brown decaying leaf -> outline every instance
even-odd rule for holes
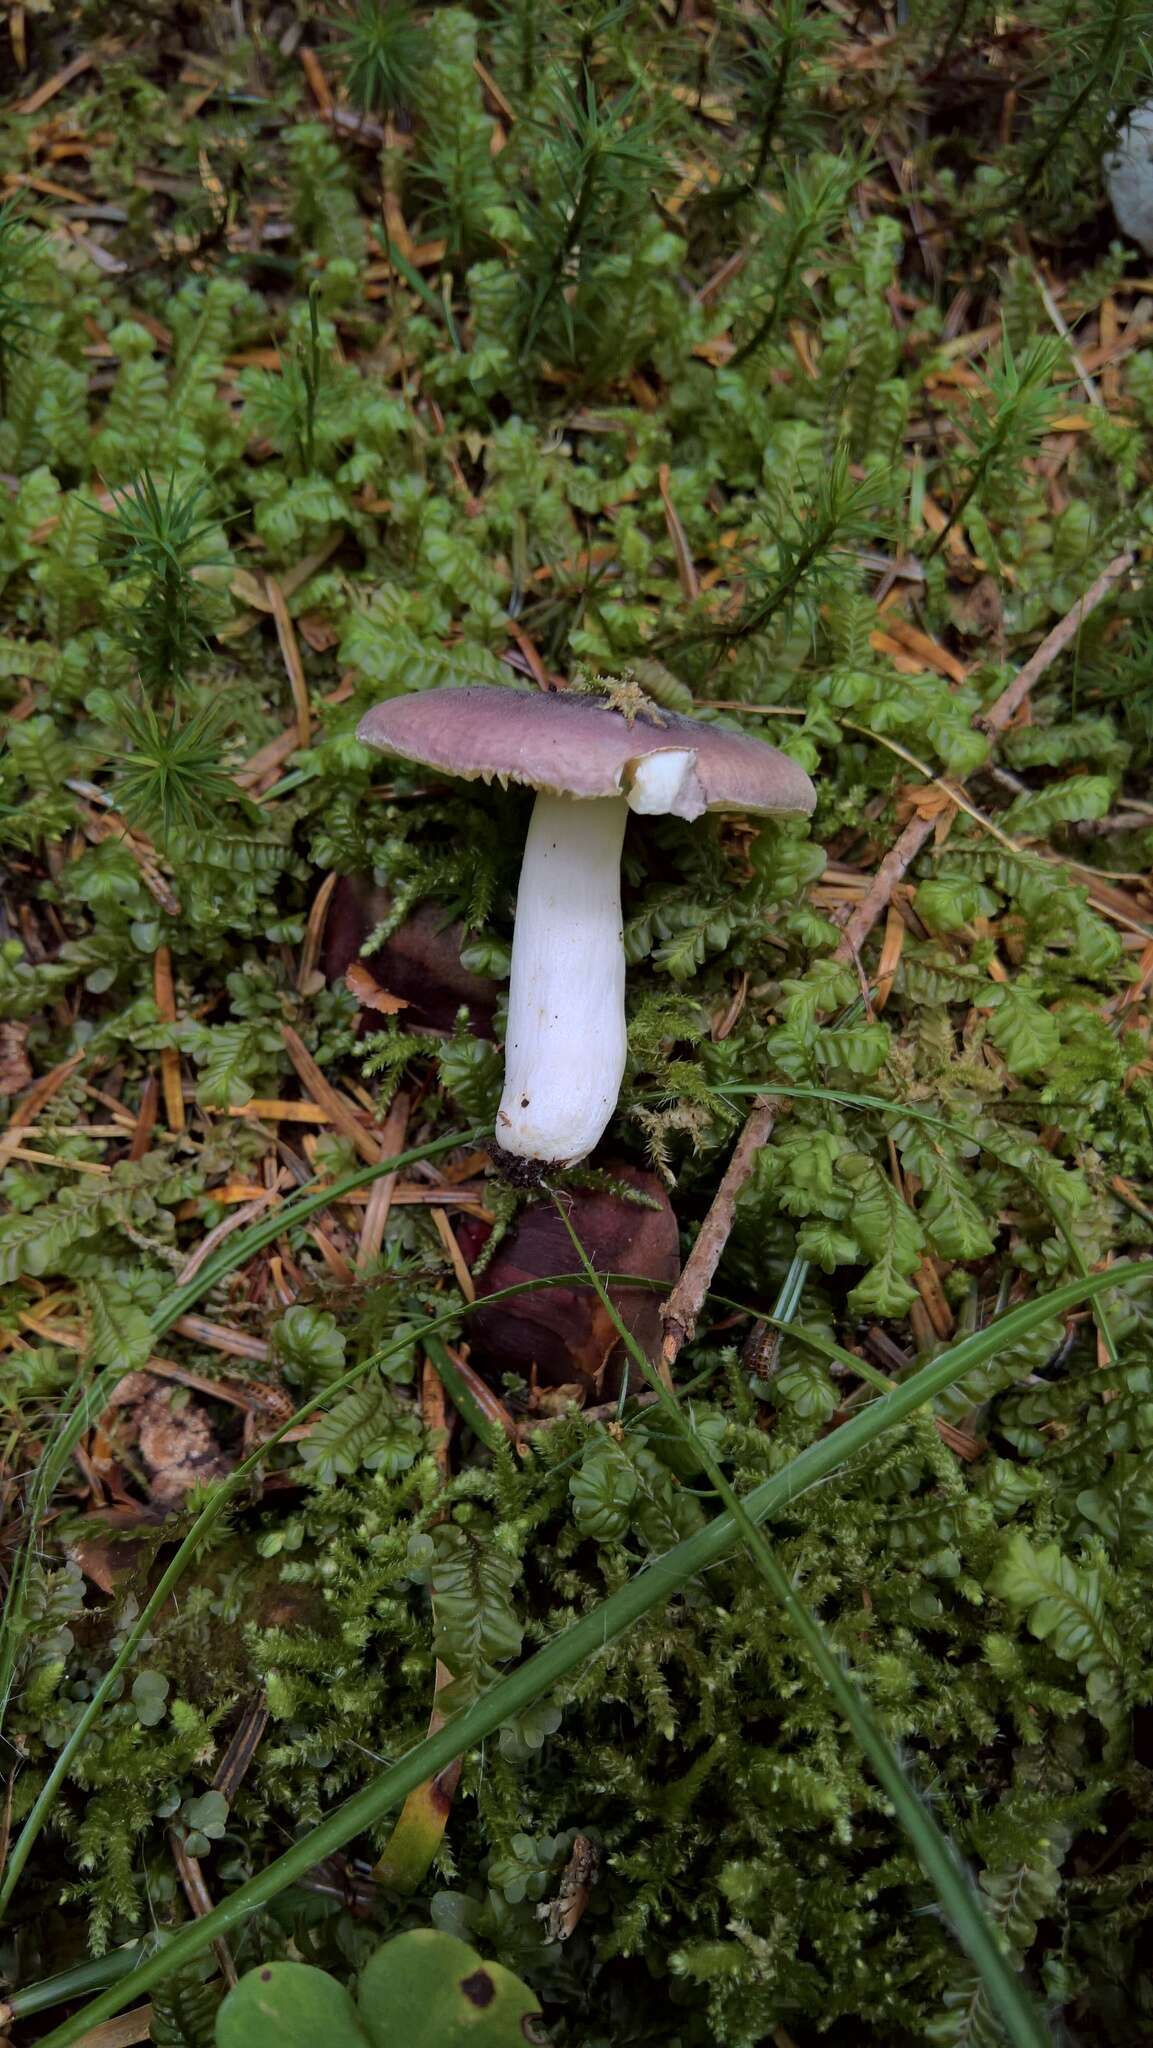
[[[407,999],[393,995],[379,985],[367,967],[358,961],[352,963],[347,969],[344,976],[345,985],[361,1007],[374,1010],[386,1015],[396,1014],[410,1006]]]
[[[596,1883],[600,1867],[600,1853],[595,1843],[583,1834],[578,1834],[574,1840],[568,1864],[562,1874],[556,1899],[537,1906],[537,1917],[545,1923],[545,1938],[549,1941],[563,1942],[570,1938],[580,1921],[587,1906],[591,1887]]]
[[[593,1399],[612,1392],[621,1377],[620,1347],[615,1326],[592,1289],[567,1286],[548,1289],[488,1308],[480,1307],[468,1323],[471,1363],[493,1376],[515,1371],[548,1387],[579,1383]],[[599,1271],[631,1273],[668,1284],[675,1278],[679,1262],[677,1222],[659,1178],[630,1166],[608,1163],[606,1174],[656,1200],[657,1209],[637,1207],[614,1194],[584,1189],[566,1196],[574,1229]],[[574,1270],[574,1251],[564,1224],[551,1203],[544,1201],[527,1209],[502,1244],[479,1284],[482,1298],[516,1282]],[[655,1360],[660,1349],[659,1295],[622,1286],[611,1290],[619,1314],[646,1354]],[[469,1218],[459,1225],[467,1256],[478,1246],[482,1233]]]
[[[461,952],[467,938],[463,925],[449,919],[444,907],[432,901],[421,904],[395,933],[363,963],[357,957],[371,931],[386,915],[390,904],[386,893],[360,877],[341,878],[330,902],[321,963],[330,982],[344,976],[352,964],[363,966],[375,983],[409,1005],[405,1023],[419,1029],[451,1030],[460,1006],[468,1005],[474,1035],[489,1036],[500,985],[493,977],[476,974],[462,964]]]
[[[144,1371],[126,1374],[116,1388],[109,1403],[124,1411],[117,1432],[123,1440],[134,1441],[148,1473],[151,1498],[160,1505],[178,1504],[195,1484],[223,1478],[230,1467],[204,1408],[192,1400],[175,1403],[172,1386],[163,1379]]]
[[[32,1082],[33,1074],[25,1049],[30,1027],[27,1021],[7,1020],[0,1024],[0,1095],[10,1096],[20,1092]]]

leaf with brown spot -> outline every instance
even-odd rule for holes
[[[486,1958],[454,1936],[432,1929],[416,1929],[386,1942],[371,1958],[360,1978],[359,1999],[362,2022],[375,2048],[464,2048],[520,2048],[528,2038],[527,2023],[539,2016],[538,2001],[526,1985],[508,1969]]]
[[[481,2009],[485,2008],[492,2003],[496,1995],[496,1989],[491,1976],[486,1969],[478,1969],[462,1979],[460,1983],[461,1993],[468,2002]]]
[[[228,1994],[217,2017],[216,2048],[318,2048],[452,2048],[517,2048],[535,2036],[530,2027],[540,2016],[536,1996],[507,1967],[485,1960],[465,1942],[434,1929],[415,1929],[385,1942],[370,1958],[359,1979],[356,2000],[327,1973],[311,1966],[278,1962],[253,1969]]]

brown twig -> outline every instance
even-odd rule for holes
[[[323,115],[331,115],[334,105],[332,93],[319,59],[314,51],[303,46],[298,53],[310,88],[320,110]]]
[[[20,1145],[23,1135],[32,1129],[37,1119],[46,1105],[76,1070],[86,1056],[83,1051],[73,1055],[40,1078],[15,1105],[6,1131],[0,1141],[0,1169],[4,1166]]]
[[[329,906],[338,878],[335,871],[325,877],[314,899],[309,913],[297,976],[297,989],[304,995],[314,994],[324,983],[324,975],[316,973]],[[316,978],[315,987],[313,981],[314,974]]]
[[[116,46],[105,45],[82,53],[73,59],[26,98],[14,105],[11,111],[21,115],[30,115],[39,112],[42,107],[61,90],[85,70],[96,64]]]
[[[112,1168],[105,1164],[72,1158],[20,1145],[7,1147],[6,1157],[52,1166],[62,1171],[74,1171],[93,1177],[103,1177],[111,1174]]]
[[[160,1050],[161,1075],[166,1117],[170,1131],[176,1134],[184,1131],[186,1125],[180,1057],[175,1047],[168,1045]],[[172,969],[171,950],[166,943],[157,947],[154,957],[154,997],[158,1014],[164,1025],[175,1026],[177,1016]]]
[[[669,464],[661,464],[658,473],[658,488],[663,508],[666,526],[674,554],[681,593],[686,603],[694,603],[699,595],[699,582],[692,552],[671,495]]]
[[[149,1149],[158,1111],[160,1090],[155,1074],[150,1072],[145,1079],[131,1141],[128,1157],[131,1162],[137,1162],[144,1157]]]
[[[214,1775],[213,1788],[221,1793],[231,1806],[234,1802],[236,1793],[252,1762],[269,1719],[269,1713],[264,1694],[261,1690],[250,1698],[243,1711],[239,1723]]]
[[[192,1313],[179,1318],[173,1327],[176,1332],[207,1348],[217,1350],[225,1354],[260,1363],[266,1362],[271,1354],[271,1348],[266,1340],[212,1321]]]
[[[380,1254],[390,1211],[397,1191],[398,1173],[394,1172],[383,1176],[371,1186],[365,1209],[356,1260],[357,1271],[362,1273],[369,1269]],[[403,1152],[411,1105],[409,1096],[401,1090],[394,1098],[383,1125],[381,1139],[385,1156],[397,1156]]]
[[[451,1265],[458,1285],[465,1300],[471,1303],[476,1299],[476,1287],[459,1243],[453,1231],[444,1207],[438,1205],[431,1208],[431,1216]]]
[[[318,1107],[326,1111],[334,1127],[353,1144],[362,1158],[372,1165],[387,1156],[378,1139],[361,1124],[349,1105],[329,1084],[292,1026],[283,1025],[282,1036],[291,1061],[301,1082]]]
[[[307,681],[304,672],[295,631],[283,590],[275,577],[269,575],[264,579],[284,664],[290,682],[295,712],[298,747],[307,748],[311,741],[311,713]]]
[[[241,1410],[244,1414],[265,1417],[274,1414],[277,1421],[286,1420],[292,1414],[294,1405],[290,1397],[274,1386],[257,1382],[212,1378],[194,1371],[180,1362],[151,1353],[143,1369],[148,1374],[180,1384]]]
[[[149,2002],[102,2023],[85,2034],[79,2043],[77,2048],[134,2048],[134,2044],[146,2043],[152,2039],[153,2007]]]
[[[189,1852],[178,1831],[170,1827],[169,1834],[170,1848],[183,1891],[194,1916],[198,1919],[207,1917],[213,1911],[213,1901],[204,1877],[200,1860]],[[222,1976],[231,1988],[238,1980],[236,1969],[228,1946],[222,1938],[217,1938],[212,1945]]]
[[[183,1286],[190,1280],[224,1239],[262,1214],[268,1205],[280,1199],[278,1189],[269,1189],[250,1202],[243,1204],[210,1230],[193,1251],[177,1275],[177,1285]]]
[[[849,917],[834,955],[838,961],[847,962],[855,958],[873,927],[886,912],[895,887],[902,881],[908,869],[932,834],[936,820],[916,812],[880,865],[865,895]]]
[[[1018,708],[1041,677],[1077,635],[1084,621],[1109,595],[1132,565],[1133,555],[1128,550],[1114,558],[1097,579],[1049,633],[988,711],[977,715],[973,723],[991,738],[1005,730]],[[834,957],[843,962],[855,958],[869,933],[888,908],[894,887],[899,883],[933,832],[935,818],[914,815],[880,865],[865,895],[849,917]]]
[[[671,1369],[682,1346],[693,1337],[699,1313],[732,1228],[737,1200],[755,1164],[757,1154],[767,1142],[773,1128],[776,1104],[758,1097],[737,1140],[727,1168],[677,1282],[662,1309],[664,1331],[659,1368],[662,1377],[671,1385]]]
[[[1132,566],[1134,558],[1131,551],[1125,551],[1113,559],[1084,594],[1050,632],[987,713],[981,715],[974,721],[980,728],[994,734],[1003,731],[1021,703],[1044,673],[1077,635],[1083,622],[1112,592],[1114,587]]]

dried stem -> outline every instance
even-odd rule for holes
[[[737,1140],[727,1168],[679,1278],[662,1310],[664,1331],[659,1370],[665,1382],[671,1386],[671,1368],[682,1346],[692,1338],[700,1309],[711,1284],[732,1227],[737,1200],[755,1164],[757,1153],[767,1142],[773,1129],[776,1103],[758,1097]]]

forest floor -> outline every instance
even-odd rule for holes
[[[400,2044],[396,1936],[432,1928],[474,1946],[498,1989],[482,2040],[586,2048],[1148,2042],[1153,2025],[1153,1377],[1153,618],[1145,578],[1153,510],[1153,280],[1109,213],[1101,159],[1147,86],[1151,0],[712,4],[406,6],[9,4],[0,38],[0,1560],[0,2013],[13,2041],[237,2048],[263,2037],[230,1985],[292,1962],[276,2038]],[[631,819],[623,862],[630,1054],[617,1114],[591,1162],[523,1189],[491,1156],[526,793],[396,762],[356,739],[366,709],[416,690],[474,684],[599,692],[771,740],[814,778],[813,819]],[[433,1947],[402,2048],[458,2039]]]

